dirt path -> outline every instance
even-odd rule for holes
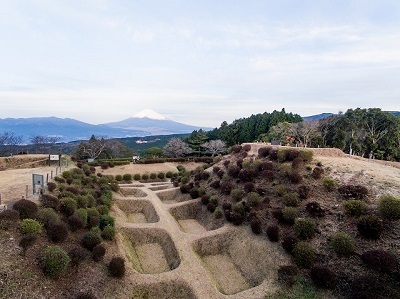
[[[113,208],[112,214],[117,220],[117,225],[121,232],[118,236],[118,243],[122,252],[130,263],[132,268],[130,280],[135,282],[135,288],[142,286],[147,286],[147,296],[154,298],[228,298],[236,299],[243,298],[264,298],[265,294],[275,291],[276,271],[278,266],[289,261],[286,256],[279,254],[275,244],[270,243],[261,236],[256,236],[251,233],[249,227],[234,227],[230,223],[213,230],[208,230],[193,218],[197,215],[189,215],[187,219],[178,220],[172,216],[171,209],[182,209],[186,206],[195,203],[202,207],[199,200],[191,200],[177,203],[174,199],[161,201],[157,194],[166,193],[174,197],[174,193],[169,191],[176,190],[169,182],[164,185],[165,190],[151,191],[154,184],[147,183],[139,185],[135,183],[134,188],[143,191],[135,194],[147,193],[139,198],[131,195],[125,196],[115,196],[117,203]],[[257,273],[261,280],[256,282],[252,280],[252,270],[247,268],[257,268],[252,265],[246,266],[250,262],[246,257],[251,247],[255,252],[251,259],[269,256],[268,262],[262,259],[260,263],[264,269],[268,269],[266,262],[270,263],[270,270]],[[144,200],[149,202],[154,209],[152,211],[143,209],[139,212],[143,213],[142,223],[129,221],[129,214],[133,211],[137,211],[134,205],[143,205]],[[146,219],[154,218],[154,212],[158,217],[158,221],[149,224]],[[157,285],[164,285],[164,290],[157,293]],[[178,289],[185,294],[176,293],[176,283],[182,286]],[[132,194],[136,192],[121,191],[125,194]],[[122,189],[133,188],[123,184]],[[208,247],[216,249],[204,249]]]

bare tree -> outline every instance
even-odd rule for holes
[[[93,159],[97,158],[105,149],[107,145],[107,139],[103,138],[99,139],[97,139],[93,134],[89,141],[83,142],[79,145],[77,152],[80,157],[83,158],[87,157]]]
[[[317,137],[321,134],[320,133],[318,129],[318,121],[306,122],[302,121],[304,122],[296,123],[292,124],[292,128],[293,128],[292,132],[294,133],[294,137],[298,140],[306,147],[309,145],[311,145],[312,139]]]
[[[164,146],[163,150],[166,157],[181,157],[192,152],[192,150],[188,145],[188,144],[183,141],[179,138],[171,138],[165,146]]]
[[[22,144],[22,136],[17,136],[13,134],[15,133],[6,132],[0,135],[0,156],[4,156],[7,152],[8,151],[11,155],[15,149],[18,145]]]
[[[222,152],[226,149],[226,145],[224,141],[217,139],[219,140],[211,140],[200,145],[208,151],[212,153],[212,157],[213,157],[217,154]]]

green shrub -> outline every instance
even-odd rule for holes
[[[220,219],[222,216],[222,211],[220,207],[217,207],[214,211],[214,216],[216,219]]]
[[[61,203],[59,198],[53,195],[49,194],[42,194],[39,199],[42,206],[46,208],[51,208],[57,211],[60,209],[60,205]]]
[[[366,215],[360,217],[357,224],[357,228],[361,235],[364,237],[368,239],[379,239],[380,236],[383,230],[383,220],[378,217],[374,215]]]
[[[124,259],[120,257],[116,257],[112,258],[108,266],[108,269],[111,276],[114,277],[120,278],[124,276],[125,274],[125,266]]]
[[[143,174],[141,179],[146,181],[147,180],[149,179],[149,175],[147,174]]]
[[[67,267],[70,262],[70,259],[67,253],[63,249],[58,246],[48,246],[44,251],[40,261],[40,265],[45,275],[54,278],[58,278]]]
[[[284,207],[282,210],[282,214],[284,222],[288,224],[293,225],[295,221],[295,220],[298,216],[298,209],[294,207]]]
[[[305,268],[310,268],[314,263],[316,259],[316,253],[313,247],[310,243],[302,241],[300,241],[294,245],[293,252],[294,259],[296,264],[300,267]]]
[[[283,184],[277,184],[279,185],[275,185],[273,189],[276,196],[283,196],[286,192],[286,186]]]
[[[101,230],[105,230],[103,229],[107,226],[111,226],[114,227],[115,221],[113,217],[109,215],[101,215],[100,218],[100,224],[99,226]]]
[[[312,172],[311,176],[315,179],[320,179],[324,173],[324,169],[318,166],[316,166],[312,171]]]
[[[71,260],[70,263],[72,266],[77,267],[86,259],[87,255],[88,255],[86,250],[80,247],[75,247],[69,251],[68,254]]]
[[[350,255],[354,252],[355,248],[355,242],[353,238],[347,234],[343,232],[337,232],[331,236],[330,243],[334,250],[338,255],[346,256]]]
[[[123,180],[122,175],[119,174],[115,176],[115,180],[119,182]]]
[[[396,220],[400,219],[400,199],[390,195],[384,195],[379,199],[378,208],[379,211],[383,218],[389,220]]]
[[[300,202],[299,198],[298,193],[294,192],[288,192],[283,195],[284,204],[287,206],[291,207],[295,207],[299,206],[301,202]]]
[[[96,208],[100,215],[107,215],[109,213],[109,209],[107,205],[100,205],[96,207]]]
[[[244,195],[244,191],[240,189],[236,188],[234,189],[232,189],[230,193],[230,197],[233,198],[231,199],[237,202],[241,200],[242,199]]]
[[[157,174],[155,173],[150,173],[150,179],[156,179],[157,178]]]
[[[63,198],[61,202],[61,207],[60,209],[62,213],[66,216],[70,216],[73,215],[77,207],[77,205],[76,201],[72,198],[66,197],[68,198]]]
[[[360,185],[343,185],[338,188],[338,190],[339,194],[345,199],[354,199],[361,200],[365,199],[368,195],[369,193],[368,189],[364,186]]]
[[[327,288],[334,288],[336,284],[337,278],[337,276],[330,268],[326,266],[319,265],[317,266],[313,266],[311,269],[311,276],[312,280],[318,287]]]
[[[98,262],[102,260],[106,252],[106,249],[101,243],[93,248],[92,255],[92,259],[96,262]]]
[[[47,184],[47,188],[49,192],[51,192],[55,191],[56,187],[57,189],[57,184],[53,182],[48,182]]]
[[[21,199],[14,203],[13,208],[15,210],[19,212],[20,220],[28,218],[32,219],[36,218],[36,216],[38,212],[38,206],[32,201],[25,199]]]
[[[132,175],[130,174],[124,174],[122,178],[124,181],[132,181]]]
[[[88,231],[90,232],[85,233],[82,239],[81,238],[81,243],[82,247],[83,247],[91,251],[92,251],[94,247],[101,243],[102,240],[100,235],[98,232],[92,231]]]
[[[295,221],[294,228],[296,233],[299,238],[304,239],[310,239],[315,235],[316,229],[316,224],[314,220],[310,218],[296,218]]]
[[[87,196],[79,195],[81,196],[77,196],[76,199],[77,208],[86,208],[88,205],[88,198]]]
[[[161,172],[159,173],[158,173],[157,177],[160,179],[164,179],[165,177],[165,173]]]
[[[348,200],[344,203],[344,207],[347,213],[354,216],[359,216],[365,213],[366,209],[366,207],[365,203],[359,200],[350,199],[352,200]]]
[[[324,177],[322,181],[324,187],[327,191],[331,192],[336,189],[337,185],[337,181],[336,181],[333,179],[328,177]]]
[[[248,205],[252,207],[257,206],[260,204],[263,198],[256,192],[251,192],[246,195],[245,199]]]
[[[266,232],[268,239],[272,242],[278,242],[279,240],[279,227],[276,225],[270,225],[269,227],[268,225]]]
[[[301,174],[296,171],[293,171],[288,174],[288,177],[291,183],[296,184],[298,184],[302,182],[303,178]]]
[[[60,216],[51,208],[46,208],[39,210],[39,211],[37,215],[38,220],[47,228],[52,222],[56,222],[60,221]]]
[[[90,208],[88,208],[86,209],[87,215],[88,217],[95,216],[99,217],[100,215],[99,211],[94,207]]]
[[[165,178],[172,178],[173,176],[173,172],[172,171],[168,171],[165,176],[167,177]]]
[[[139,173],[135,174],[134,175],[134,179],[135,181],[139,181],[141,178],[141,174],[137,174]]]
[[[106,240],[114,240],[115,236],[115,227],[110,225],[107,225],[103,230],[101,233],[102,238]]]
[[[20,224],[20,229],[23,234],[40,234],[42,231],[43,227],[41,223],[36,220],[27,218],[25,219],[23,219]]]
[[[79,229],[81,229],[85,227],[85,224],[80,216],[76,213],[74,213],[74,214],[68,217],[68,223],[70,228],[73,232]]]
[[[256,234],[261,234],[262,232],[262,225],[261,220],[257,217],[252,217],[251,222],[250,220],[250,225],[253,233]]]
[[[210,203],[217,207],[219,203],[219,198],[216,196],[211,196],[209,200]]]
[[[321,217],[325,216],[325,209],[321,207],[321,205],[316,201],[312,201],[307,203],[305,208],[306,210],[311,216],[316,217]]]
[[[296,236],[288,235],[284,237],[283,238],[281,244],[283,248],[287,253],[292,254],[293,252],[294,247],[299,241],[299,240]]]

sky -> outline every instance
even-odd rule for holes
[[[0,118],[19,118],[53,116],[64,118],[68,117],[94,124],[123,120],[147,108],[152,109],[170,119],[188,124],[216,128],[224,121],[231,122],[236,119],[259,113],[282,109],[305,116],[327,112],[335,113],[352,108],[380,107],[384,110],[400,110],[400,1],[396,0],[240,0],[23,0],[0,0]]]

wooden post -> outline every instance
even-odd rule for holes
[[[28,197],[28,185],[26,185],[26,200]]]
[[[1,193],[0,195],[0,206],[1,204]]]
[[[53,171],[51,171],[51,179],[53,179]]]

